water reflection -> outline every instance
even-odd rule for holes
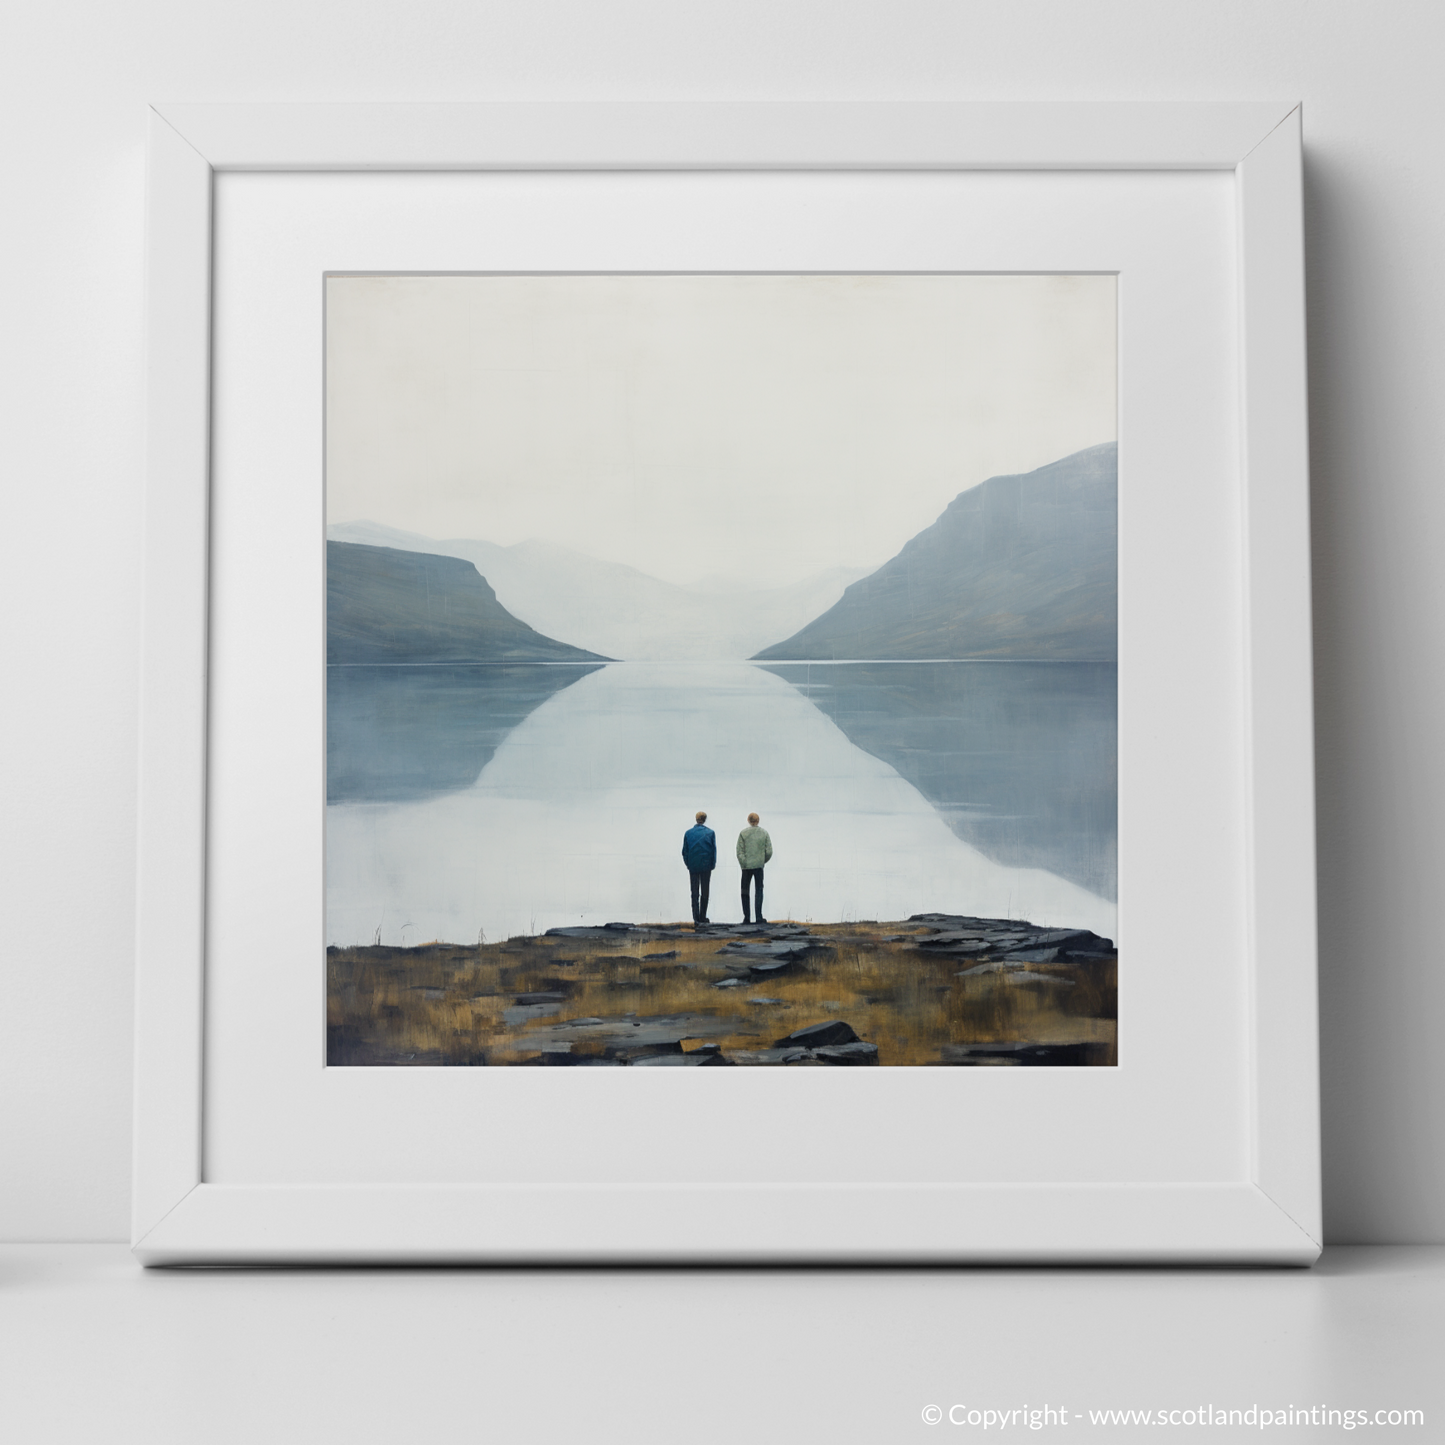
[[[1106,663],[954,662],[862,663],[771,664],[768,669],[796,686],[859,747],[892,766],[929,800],[956,835],[999,863],[1045,869],[1111,900],[1117,893],[1117,667]]]
[[[504,739],[543,702],[597,669],[595,665],[494,664],[458,666],[332,666],[327,669],[327,802],[397,802],[417,800],[471,787]]]
[[[1016,772],[1055,769],[1010,790],[996,788],[999,767],[975,770],[995,786],[991,823],[997,833],[1005,801],[1018,808],[1070,770],[1032,753],[1044,744],[1072,755],[1059,680],[1021,696],[1017,685],[984,709],[979,689],[966,690],[989,724],[979,738],[962,732],[946,678],[930,698],[921,669],[865,687],[872,665],[849,673],[813,668],[817,704],[777,672],[793,672],[807,686],[804,667],[736,663],[613,663],[596,669],[517,666],[512,678],[491,676],[498,669],[377,669],[362,682],[342,676],[333,685],[348,706],[333,708],[348,751],[335,759],[334,786],[350,789],[327,808],[327,937],[331,943],[442,941],[469,943],[577,923],[674,920],[688,916],[688,881],[679,854],[682,833],[699,807],[707,810],[721,845],[712,916],[740,918],[734,841],[750,810],[762,813],[777,850],[768,872],[769,897],[779,918],[892,920],[932,911],[1018,918],[1117,937],[1114,904],[1055,871],[1005,864],[971,844],[943,810],[882,754],[893,735],[910,740],[899,759],[918,778],[952,777],[942,754],[1004,749],[1009,725],[1020,731]],[[1065,816],[1058,810],[1009,824],[1027,840]],[[1112,793],[1095,809],[1112,845]],[[470,786],[457,784],[488,758]],[[1077,852],[1060,839],[1059,857]]]

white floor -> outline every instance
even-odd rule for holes
[[[1368,1439],[1445,1440],[1445,1247],[1332,1248],[1311,1271],[440,1271],[140,1271],[121,1245],[0,1245],[0,1439],[8,1445],[249,1442],[876,1441],[1027,1437],[1101,1440],[1349,1438],[1345,1423],[1212,1426],[1091,1424],[1088,1411],[1102,1409],[1424,1411],[1424,1424],[1366,1425]],[[1025,1415],[987,1431],[972,1411],[1044,1410],[1065,1412],[1030,1430]]]

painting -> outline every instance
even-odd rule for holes
[[[1117,294],[1113,275],[850,274],[344,275],[326,277],[326,1047],[329,1066],[775,1067],[1105,1067],[1117,1065]]]

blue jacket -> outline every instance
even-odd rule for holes
[[[714,831],[702,824],[698,824],[684,834],[681,856],[690,872],[707,872],[715,869],[717,858],[716,841]]]

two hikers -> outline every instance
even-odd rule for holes
[[[764,868],[774,852],[767,832],[759,826],[759,814],[749,813],[747,827],[738,835],[736,854],[741,870],[741,899],[744,924],[754,920],[759,924],[767,923],[763,913],[763,890]],[[707,925],[711,872],[716,868],[717,854],[715,833],[706,826],[706,812],[698,811],[695,826],[685,833],[682,846],[682,857],[689,874],[694,927]],[[750,883],[755,891],[755,901],[750,899]]]

